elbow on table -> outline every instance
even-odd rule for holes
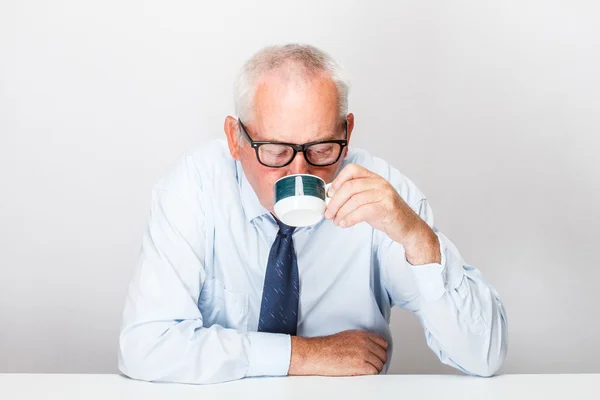
[[[144,364],[140,354],[136,354],[128,349],[124,350],[121,344],[119,349],[118,358],[118,370],[127,377],[138,380],[148,381],[150,382],[156,380],[156,378]]]
[[[144,369],[139,367],[139,365],[132,361],[123,359],[121,355],[119,355],[118,362],[118,370],[124,375],[132,379],[146,381],[150,382],[154,380],[149,375]]]
[[[128,335],[126,331],[121,333],[119,341],[118,362],[118,370],[123,374],[132,379],[151,382],[161,380],[161,372],[157,369],[153,367],[153,358],[150,350],[148,344],[144,344],[143,341],[133,335],[129,331]]]
[[[473,365],[469,365],[466,372],[479,377],[491,377],[497,374],[504,362],[506,357],[508,345],[508,336],[507,327],[504,317],[500,329],[493,329],[487,338],[473,349],[473,354],[478,354],[478,356],[473,358]]]
[[[479,377],[486,378],[493,377],[497,372],[501,366],[502,363],[492,364],[490,362],[474,368],[467,372],[472,375]]]
[[[489,355],[478,362],[471,365],[464,371],[469,374],[480,377],[485,377],[485,378],[494,376],[502,366],[506,356],[506,348],[504,345],[499,351],[499,352],[493,355]]]

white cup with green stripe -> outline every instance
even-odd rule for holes
[[[307,174],[293,174],[281,178],[274,183],[274,210],[276,215],[284,224],[296,227],[313,225],[320,221],[323,216],[326,207],[330,199],[327,194],[327,192],[331,184],[326,184],[324,180],[318,176]]]

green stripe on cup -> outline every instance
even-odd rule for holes
[[[290,175],[283,178],[276,182],[274,189],[274,193],[275,203],[285,198],[298,195],[304,195],[313,196],[324,200],[326,198],[324,184],[320,178],[309,175]]]

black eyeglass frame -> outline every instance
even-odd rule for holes
[[[261,165],[271,168],[282,168],[293,162],[298,152],[302,152],[304,157],[308,164],[317,167],[325,167],[330,166],[338,162],[344,149],[348,144],[348,122],[345,118],[345,139],[318,141],[306,143],[301,145],[297,144],[281,142],[255,141],[250,137],[241,119],[238,119],[239,126],[243,137],[255,150],[257,159]],[[292,148],[293,154],[288,162],[280,166],[274,166],[264,163],[259,156],[259,149],[262,145],[284,145]],[[340,144],[340,151],[335,161],[327,164],[315,164],[309,160],[306,154],[306,150],[311,146],[319,144],[329,144],[327,143]]]

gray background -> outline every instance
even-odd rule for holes
[[[594,158],[600,148],[600,50],[599,3],[594,1],[307,1],[297,2],[105,1],[99,2],[2,0],[0,10],[0,372],[116,372],[117,340],[125,294],[138,254],[149,208],[150,188],[182,152],[210,138],[223,137],[224,116],[233,112],[231,95],[234,76],[243,61],[263,45],[296,41],[319,45],[346,66],[354,81],[349,107],[356,115],[354,142],[395,165],[428,195],[439,226],[498,290],[509,314],[509,351],[502,373],[600,372],[599,238],[600,169]],[[396,310],[392,322],[396,347],[391,372],[432,373],[455,372],[439,363],[427,347],[420,326],[409,313]]]

